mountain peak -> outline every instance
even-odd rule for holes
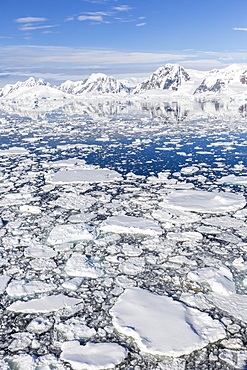
[[[156,89],[167,90],[173,90],[177,91],[183,83],[190,80],[190,77],[183,67],[177,64],[165,64],[164,66],[160,67],[146,80],[137,85],[135,89],[134,88],[134,93],[139,93],[143,91]]]

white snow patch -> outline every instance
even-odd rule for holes
[[[36,206],[26,205],[21,205],[19,209],[21,211],[19,212],[27,213],[36,214],[40,214],[41,212],[41,211],[40,207]]]
[[[57,287],[53,284],[35,280],[31,281],[19,280],[13,280],[8,286],[6,290],[7,294],[10,296],[15,297],[19,297],[32,294],[45,292],[53,290]]]
[[[178,241],[178,242],[183,241],[189,241],[194,242],[201,241],[203,238],[202,234],[198,232],[189,231],[186,231],[182,232],[168,232],[167,235],[167,239]]]
[[[22,301],[17,301],[10,305],[7,310],[16,312],[27,313],[46,313],[50,312],[57,311],[64,308],[68,308],[82,302],[82,299],[71,298],[61,294],[55,295],[27,301],[28,302]]]
[[[54,250],[54,249],[47,246],[30,246],[32,247],[28,247],[24,250],[24,254],[26,257],[39,258],[51,258],[56,256],[57,255],[57,251]]]
[[[226,312],[237,319],[247,323],[247,295],[236,294],[232,294],[227,296],[220,295],[216,293],[212,293],[208,295],[207,294],[207,299],[217,307],[223,311]]]
[[[104,273],[103,272],[100,268],[95,266],[94,263],[85,256],[79,253],[73,253],[66,263],[65,271],[69,276],[80,277],[96,278],[102,275]]]
[[[135,234],[141,234],[148,235],[152,236],[161,235],[163,232],[157,221],[150,219],[123,215],[114,216],[110,217],[103,222],[100,228],[101,231],[106,232],[122,233]]]
[[[162,210],[156,210],[152,212],[152,217],[156,219],[161,222],[165,222],[166,224],[166,228],[170,223],[172,227],[172,225],[189,224],[193,223],[198,222],[202,219],[201,218],[200,216],[191,212],[188,212],[176,209],[170,209],[166,207],[166,209]]]
[[[237,176],[232,174],[230,175],[224,176],[220,179],[217,180],[217,183],[220,184],[228,184],[243,185],[247,185],[247,176]]]
[[[93,328],[88,327],[83,320],[84,319],[78,318],[71,318],[65,322],[61,322],[57,324],[56,324],[54,328],[63,335],[63,337],[67,340],[73,340],[80,339],[89,338],[95,335],[97,331]]]
[[[218,214],[223,213],[232,212],[242,208],[247,204],[243,195],[239,194],[224,192],[212,192],[196,190],[178,190],[170,193],[164,200],[162,206],[166,206],[193,212]]]
[[[10,276],[5,275],[1,275],[0,278],[0,294],[3,293],[8,283],[11,278]]]
[[[91,370],[110,369],[114,368],[124,360],[127,355],[127,349],[121,346],[116,343],[88,343],[84,346],[80,345],[80,343],[76,341],[70,341],[62,344],[61,347],[62,353],[60,357],[63,361],[70,363],[73,369],[78,370]]]
[[[225,332],[223,326],[219,321],[211,319],[209,315],[193,308],[189,308],[180,302],[173,300],[171,297],[158,295],[139,288],[128,288],[120,297],[110,312],[113,317],[113,323],[118,331],[135,339],[139,347],[142,351],[157,355],[178,357],[190,353],[195,350],[205,347],[208,343],[217,341],[225,337]]]
[[[29,153],[29,151],[24,148],[20,147],[10,147],[12,148],[0,150],[0,155],[28,155]]]
[[[93,227],[84,223],[78,223],[80,224],[64,225],[58,225],[54,227],[51,231],[47,240],[48,243],[52,245],[57,244],[61,244],[69,242],[73,242],[81,240],[93,240],[96,235],[96,229]]]
[[[189,280],[191,280],[195,282],[209,285],[213,292],[223,295],[227,296],[236,292],[235,288],[235,284],[233,281],[233,276],[230,270],[226,267],[223,266],[218,269],[211,267],[207,267],[196,270],[189,272],[187,276]]]
[[[50,179],[47,179],[49,183],[56,184],[62,184],[83,183],[107,182],[119,181],[122,180],[122,176],[117,172],[113,170],[105,169],[84,169],[82,170],[71,170],[58,172],[53,175]]]

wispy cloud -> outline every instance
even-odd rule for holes
[[[247,28],[233,28],[233,30],[240,31],[247,31]]]
[[[114,7],[113,8],[114,10],[121,11],[128,11],[132,9],[133,8],[128,5],[120,5],[122,6]]]
[[[145,26],[147,24],[145,23],[140,23],[135,25],[138,27]]]
[[[44,29],[56,27],[60,26],[58,25],[47,25],[39,26],[35,26],[28,24],[29,25],[25,25],[19,28],[19,30],[24,31],[28,31],[40,29]]]
[[[80,17],[79,15],[77,19],[80,21],[86,21],[88,20],[97,22],[101,23],[105,23],[105,21],[104,21],[102,16],[100,15],[81,15]]]
[[[0,36],[0,39],[12,39],[12,37],[4,36]]]
[[[27,23],[42,22],[47,21],[48,19],[41,17],[27,17],[23,18],[19,18],[15,19],[15,22],[18,23]]]

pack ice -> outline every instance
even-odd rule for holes
[[[214,214],[218,214],[237,211],[239,209],[243,208],[246,204],[245,197],[240,194],[224,192],[213,192],[197,190],[178,190],[172,192],[164,198],[163,207],[172,207],[188,211],[202,213]]]
[[[120,215],[116,216],[112,216],[105,220],[101,225],[100,230],[104,232],[126,233],[133,234],[143,234],[153,236],[157,235],[161,235],[163,231],[162,230],[157,221],[140,217],[136,217],[124,215]]]
[[[222,324],[217,320],[213,320],[207,313],[188,307],[182,303],[174,300],[170,297],[156,294],[140,288],[128,288],[118,299],[110,312],[113,318],[113,323],[116,329],[121,333],[134,338],[138,345],[141,351],[150,353],[154,355],[169,356],[177,357],[188,354],[194,351],[202,348],[211,342],[215,342],[224,338],[226,334]]]

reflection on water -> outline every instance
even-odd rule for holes
[[[229,119],[232,117],[236,118],[246,117],[247,113],[247,104],[242,104],[234,102],[220,100],[202,101],[175,101],[171,102],[165,101],[146,100],[142,99],[138,100],[105,100],[101,99],[89,100],[76,100],[66,101],[68,100],[39,101],[34,104],[30,103],[20,104],[16,102],[0,102],[0,112],[11,115],[15,115],[21,117],[28,117],[34,119],[47,118],[63,116],[86,116],[92,119],[97,119],[101,117],[112,117],[116,116],[120,117],[141,115],[144,117],[161,119],[165,122],[180,122],[186,120],[190,120],[206,118],[221,119],[225,117]]]

